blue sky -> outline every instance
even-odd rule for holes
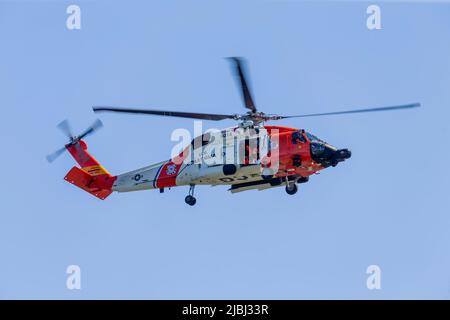
[[[450,293],[449,139],[450,69],[450,3],[380,2],[383,29],[370,31],[366,27],[366,7],[373,2],[231,1],[29,1],[0,1],[0,95],[2,147],[0,197],[0,298],[36,298],[83,299],[104,298],[173,299],[255,299],[352,298],[361,299],[428,298],[449,299]],[[141,106],[203,112],[236,113],[244,111],[225,56],[242,56],[247,58],[257,106],[267,113],[294,114],[421,102],[424,107],[409,111],[288,120],[278,123],[306,129],[338,147],[352,149],[353,158],[310,179],[295,196],[288,196],[282,188],[229,195],[225,187],[200,187],[196,189],[197,205],[191,208],[183,202],[188,188],[176,188],[160,195],[156,190],[114,195],[103,202],[62,181],[75,162],[66,154],[49,166],[44,156],[67,142],[54,126],[67,117],[79,133],[97,117],[90,111],[93,105]],[[106,127],[87,140],[93,155],[112,173],[117,174],[169,158],[173,143],[169,136],[175,128],[194,128],[191,120],[105,114],[100,116]],[[66,7],[74,2],[81,7],[81,30],[66,29]],[[366,268],[374,263],[382,268],[381,290],[366,289]],[[66,289],[66,267],[73,264],[81,266],[81,291]],[[207,127],[231,126],[233,122],[203,124]]]

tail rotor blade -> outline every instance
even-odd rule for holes
[[[46,158],[49,163],[51,163],[55,160],[62,154],[66,151],[66,147],[64,147],[57,150],[51,154],[47,155]]]
[[[98,118],[92,125],[85,130],[82,134],[78,136],[78,140],[80,140],[87,136],[92,134],[103,126],[103,124]]]
[[[73,137],[73,133],[69,122],[67,121],[69,120],[63,120],[62,122],[57,125],[57,128],[61,130],[68,138],[72,138]]]
[[[46,156],[47,162],[51,163],[54,161],[62,154],[67,150],[67,147],[72,146],[78,144],[80,140],[89,135],[93,133],[99,129],[104,125],[102,123],[98,118],[94,123],[85,130],[82,134],[78,136],[74,136],[69,123],[66,119],[56,126],[64,133],[64,134],[68,136],[69,140],[68,144],[52,153]]]

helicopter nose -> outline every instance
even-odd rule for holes
[[[347,149],[338,149],[340,150],[336,150],[334,154],[332,155],[331,160],[331,165],[334,167],[339,163],[344,161],[350,158],[351,156],[351,151]]]
[[[338,150],[337,153],[338,153],[340,158],[343,159],[347,159],[351,158],[352,153],[351,152],[349,149],[340,149],[342,150]]]
[[[334,158],[339,161],[343,161],[350,158],[352,154],[350,150],[346,149],[340,149],[335,152]]]

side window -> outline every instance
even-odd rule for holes
[[[292,143],[295,144],[299,143],[299,142],[303,143],[307,141],[305,139],[304,137],[300,131],[296,131],[291,134],[292,139]]]
[[[213,142],[213,139],[211,139],[211,135],[208,133],[206,133],[202,135],[195,138],[191,141],[191,146],[192,144],[193,148],[198,148],[198,147],[207,145],[212,140]]]

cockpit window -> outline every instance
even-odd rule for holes
[[[311,142],[323,142],[323,141],[314,135],[310,133],[306,132],[306,134],[308,138]]]
[[[293,132],[291,136],[292,138],[292,142],[293,144],[297,144],[299,142],[304,142],[302,143],[306,142],[305,138],[304,137],[300,131],[297,131]]]

